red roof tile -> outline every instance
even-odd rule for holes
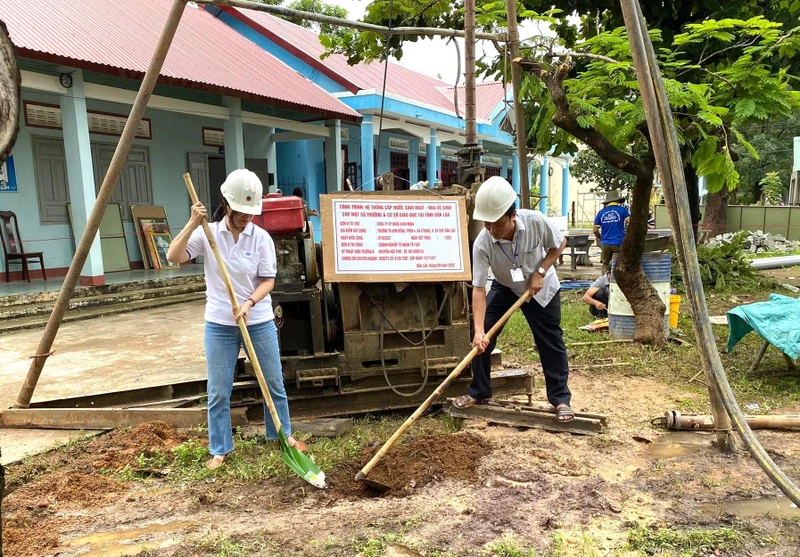
[[[0,2],[0,17],[6,24],[20,56],[140,79],[146,70],[171,5],[170,0],[13,0]],[[190,4],[185,11],[161,73],[160,82],[240,97],[322,117],[355,120],[360,115],[202,9]]]
[[[480,120],[490,120],[493,113],[506,97],[506,90],[502,82],[493,81],[477,83],[476,90],[476,117]],[[459,111],[463,115],[466,104],[466,90],[464,86],[458,88]],[[448,91],[448,95],[452,97],[453,89],[451,86]]]
[[[313,31],[263,12],[226,8],[226,11],[283,48],[318,68],[324,73],[354,93],[358,91],[375,89],[381,91],[383,87],[384,62],[376,62],[368,64],[349,65],[345,56],[334,54],[320,61],[320,56],[326,49],[320,44],[318,35]],[[386,91],[391,94],[426,105],[453,112],[452,88],[445,82],[414,71],[398,64],[390,62],[387,77]]]

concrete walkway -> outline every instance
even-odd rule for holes
[[[55,354],[48,359],[33,398],[38,401],[157,385],[179,381],[205,378],[205,361],[203,349],[204,301],[186,303],[83,321],[63,324],[53,346]],[[30,365],[29,357],[35,353],[42,334],[41,330],[13,332],[3,336],[0,346],[0,408],[9,408],[16,399]],[[1,462],[5,464],[83,435],[87,432],[52,430],[20,430],[2,429],[0,433]]]

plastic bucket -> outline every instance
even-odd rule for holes
[[[680,312],[681,296],[679,295],[671,294],[670,297],[669,312],[670,310],[669,319],[669,326],[672,328],[677,328]]]
[[[609,317],[609,334],[612,339],[634,339],[636,327],[633,310],[616,282],[613,271],[616,264],[617,254],[612,260],[612,275],[610,283],[610,294],[608,307]],[[664,329],[666,335],[669,331],[670,306],[671,253],[654,253],[644,253],[642,261],[642,269],[659,295],[666,308],[664,318]]]

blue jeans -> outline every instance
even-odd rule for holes
[[[206,322],[205,331],[205,349],[208,373],[208,413],[209,447],[210,453],[215,456],[225,455],[233,450],[230,402],[237,360],[244,342],[238,327],[222,325]],[[291,435],[291,425],[287,398],[284,386],[276,326],[272,320],[247,327],[273,401],[286,436]],[[278,436],[265,402],[266,437],[270,440],[277,440]]]

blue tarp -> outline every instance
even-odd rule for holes
[[[793,298],[776,294],[771,294],[768,301],[739,306],[731,310],[727,314],[729,329],[729,334],[727,348],[729,352],[745,335],[754,330],[765,340],[782,351],[793,359],[797,359],[800,354],[800,299]]]
[[[565,291],[576,290],[586,290],[591,286],[593,281],[579,280],[569,280],[561,282],[561,290]]]

